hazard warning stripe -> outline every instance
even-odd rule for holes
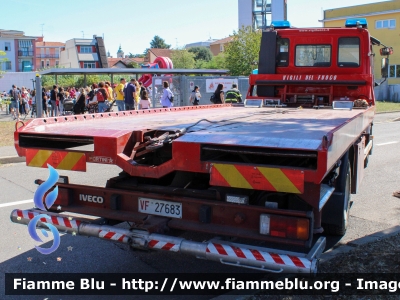
[[[104,230],[100,230],[99,233],[99,237],[105,239],[107,239],[124,243],[128,243],[129,239],[129,237],[123,234],[118,233],[110,231]]]
[[[67,217],[62,217],[50,216],[50,219],[44,218],[39,219],[41,220],[39,221],[44,222],[57,226],[61,226],[78,230],[79,226],[81,223],[81,221],[73,219],[71,220]],[[40,214],[36,212],[17,210],[16,213],[17,217],[18,217],[31,220],[32,219],[36,216]]]
[[[81,171],[86,171],[86,157],[85,153],[76,152],[60,151],[43,150],[31,149],[26,149],[26,165],[32,167],[36,167],[47,168],[47,165],[50,165],[56,169],[68,170]]]
[[[260,167],[238,165],[226,164],[213,164],[211,171],[210,182],[211,185],[232,187],[250,189],[284,192],[299,194],[304,193],[304,172],[300,170],[296,170],[276,168]]]
[[[179,246],[180,245],[167,242],[155,240],[150,240],[148,244],[149,249],[150,248],[164,250],[176,252],[179,252]]]
[[[283,265],[294,266],[301,268],[311,268],[311,261],[305,258],[292,256],[283,254],[270,253],[258,250],[250,249],[228,245],[219,244],[213,243],[208,243],[206,251],[207,253],[220,255],[227,256],[233,258],[240,258],[264,262],[269,263],[274,263],[279,265]]]

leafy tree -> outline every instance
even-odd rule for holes
[[[143,54],[135,54],[129,53],[128,57],[131,58],[142,58],[146,56]]]
[[[127,65],[127,68],[139,68],[139,64],[137,62],[131,61],[133,62],[129,62]]]
[[[230,75],[235,76],[243,75],[245,76],[249,75],[254,67],[254,63],[258,61],[259,57],[259,53],[261,41],[261,31],[254,31],[251,26],[246,27],[242,27],[238,32],[234,32],[233,36],[233,40],[225,47],[225,54],[226,68],[230,70]]]
[[[5,72],[3,71],[2,70],[2,63],[7,61],[9,60],[5,57],[1,58],[1,57],[6,55],[7,54],[3,51],[0,51],[0,78],[2,77],[1,74]]]
[[[192,47],[188,49],[189,52],[194,54],[194,57],[196,61],[200,60],[207,61],[207,62],[211,60],[213,56],[211,51],[209,48],[205,47],[200,47]]]
[[[201,61],[196,61],[196,68],[203,69],[226,69],[225,56],[224,52],[220,53],[216,56],[213,56],[211,60],[207,62],[208,61],[199,60]]]
[[[157,48],[166,49],[170,49],[171,45],[166,44],[164,39],[163,39],[157,35],[156,35],[150,43],[150,48]]]
[[[195,63],[194,54],[189,52],[185,49],[180,49],[182,50],[176,50],[172,53],[171,58],[173,62],[174,68],[179,69],[192,69],[195,67]]]

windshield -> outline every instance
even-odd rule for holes
[[[327,67],[331,65],[331,45],[297,45],[296,48],[296,53],[295,64],[296,66]]]

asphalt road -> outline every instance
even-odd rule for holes
[[[182,255],[171,254],[167,252],[148,252],[130,251],[126,246],[93,238],[68,235],[62,236],[60,248],[55,252],[49,255],[42,255],[34,248],[35,242],[30,238],[26,226],[12,223],[9,218],[11,211],[16,208],[27,209],[32,207],[31,203],[10,206],[10,202],[32,199],[37,187],[33,181],[38,178],[46,179],[48,175],[48,169],[29,168],[23,163],[0,165],[0,223],[1,232],[0,255],[0,299],[45,299],[45,296],[4,296],[4,273],[50,273],[59,272],[80,273],[84,272],[115,273],[125,272],[130,273],[178,273],[183,272],[204,273],[217,272],[230,273],[248,271]],[[399,171],[400,165],[400,121],[392,121],[400,117],[400,113],[378,115],[375,120],[374,133],[374,152],[362,183],[359,194],[352,196],[353,205],[351,210],[350,227],[345,237],[339,241],[330,239],[331,244],[335,242],[344,243],[399,224],[400,216],[400,200],[392,196],[392,191],[400,189]],[[118,174],[119,168],[114,166],[94,165],[88,164],[88,172],[84,173],[61,171],[60,175],[69,175],[70,182],[97,186],[104,186],[107,179]],[[51,296],[46,299],[132,299],[132,296],[111,297],[103,296],[65,296],[59,297]],[[168,299],[186,299],[187,297],[172,296]],[[210,297],[190,297],[194,299],[207,299]],[[72,246],[72,251],[68,251],[68,246]],[[149,295],[146,299],[155,298]],[[61,261],[56,260],[61,257]]]

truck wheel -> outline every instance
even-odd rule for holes
[[[347,152],[342,159],[342,164],[340,168],[340,173],[337,179],[336,184],[336,189],[331,197],[324,207],[322,213],[322,225],[324,230],[327,234],[339,236],[343,236],[347,230],[350,206],[351,190],[351,170]]]

